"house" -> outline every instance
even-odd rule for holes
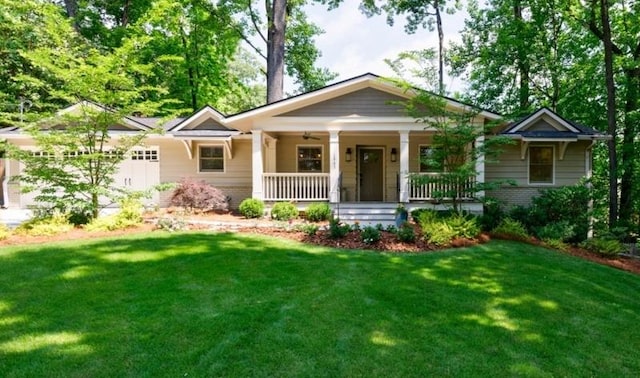
[[[413,94],[372,74],[365,74],[327,87],[227,117],[208,105],[186,118],[175,119],[163,124],[164,134],[148,136],[144,145],[134,149],[115,177],[115,183],[131,189],[142,189],[158,183],[176,182],[187,176],[204,180],[220,188],[231,197],[231,207],[237,207],[242,199],[252,197],[269,202],[292,201],[302,204],[325,201],[344,209],[349,204],[359,204],[371,211],[385,207],[395,209],[397,203],[442,206],[433,203],[436,184],[415,185],[409,178],[410,173],[436,175],[418,158],[429,153],[434,132],[405,114],[404,106],[397,104]],[[496,132],[514,139],[516,143],[506,148],[498,164],[485,163],[481,158],[477,163],[477,176],[468,179],[480,181],[499,179],[515,180],[516,185],[488,193],[512,204],[527,204],[539,189],[573,184],[583,177],[591,175],[591,148],[595,141],[608,138],[602,134],[564,119],[550,110],[544,108],[515,123],[503,123]],[[20,192],[18,185],[8,179],[22,168],[17,161],[6,161],[3,194],[5,207],[24,208],[33,203],[33,194]],[[146,130],[158,124],[159,120],[132,116],[113,129],[113,135]],[[0,137],[25,148],[35,148],[31,139],[16,129],[1,129]],[[501,115],[488,111],[479,111],[472,121],[479,126],[501,120]],[[464,112],[469,105],[445,97],[446,109]],[[465,207],[472,211],[482,211],[478,198],[466,198]],[[168,206],[169,192],[153,199],[162,206]],[[475,142],[483,143],[483,136]]]

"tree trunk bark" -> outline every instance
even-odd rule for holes
[[[436,17],[437,26],[438,34],[438,43],[439,41],[438,50],[438,62],[439,66],[438,68],[439,80],[438,87],[440,95],[444,95],[444,55],[443,51],[444,37],[441,14],[439,6],[439,0],[435,0],[433,4],[434,9]]]
[[[519,110],[524,112],[529,110],[530,103],[529,99],[530,95],[530,70],[526,48],[519,46],[517,49],[517,67],[519,75]],[[520,1],[518,0],[514,4],[514,17],[515,21],[519,26],[523,24],[524,20],[522,16],[522,7]]]
[[[283,89],[284,77],[285,34],[286,26],[286,14],[287,0],[273,0],[272,7],[268,9],[269,17],[267,51],[267,103],[272,103],[283,99],[284,95]]]
[[[625,74],[627,81],[625,100],[625,114],[623,136],[623,141],[620,158],[621,162],[620,201],[619,219],[626,223],[631,221],[633,210],[633,196],[635,185],[634,177],[636,170],[636,150],[635,146],[636,128],[637,117],[632,115],[638,110],[638,99],[639,95],[638,91],[640,84],[640,68],[635,68],[625,69]]]
[[[608,0],[600,0],[600,5],[602,29],[603,34],[602,39],[604,47],[605,73],[605,79],[607,91],[607,114],[608,134],[612,136],[612,140],[608,141],[609,161],[609,223],[610,227],[615,225],[618,219],[618,200],[617,169],[616,136],[616,100],[613,64],[613,47],[609,16],[609,5]]]

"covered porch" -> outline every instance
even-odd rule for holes
[[[369,202],[386,203],[410,203],[446,201],[442,193],[456,191],[456,197],[468,202],[477,202],[476,198],[484,193],[473,193],[468,190],[477,182],[484,182],[484,162],[481,158],[476,165],[478,175],[468,178],[457,186],[438,179],[442,173],[428,171],[420,162],[420,155],[430,148],[433,132],[424,130],[400,130],[386,131],[372,130],[354,131],[352,126],[349,130],[293,132],[273,130],[252,130],[252,151],[253,197],[269,202],[288,201],[303,203],[327,201],[332,204]],[[431,177],[428,183],[418,183],[411,178],[421,176]],[[476,145],[483,142],[482,138],[478,138]]]

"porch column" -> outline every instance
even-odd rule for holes
[[[273,138],[268,138],[270,139],[265,140],[266,150],[266,159],[264,168],[265,172],[277,172],[276,159],[276,149],[277,139]]]
[[[476,183],[485,183],[485,157],[484,153],[482,153],[477,155],[477,159],[475,164],[476,176]],[[483,150],[484,138],[486,138],[482,135],[477,137],[475,141],[475,148]],[[474,194],[478,197],[484,197],[486,192],[480,191]]]
[[[329,183],[330,187],[329,196],[329,201],[332,203],[336,203],[340,202],[340,189],[339,185],[340,177],[340,167],[339,144],[339,131],[330,131],[329,136],[329,160],[330,164],[329,171]]]
[[[405,203],[409,202],[409,137],[409,130],[403,130],[399,131],[400,137],[400,149],[399,186],[400,184],[399,193],[399,202]]]
[[[263,200],[263,170],[262,143],[263,135],[261,130],[252,130],[252,198]]]

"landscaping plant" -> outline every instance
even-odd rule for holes
[[[181,207],[190,212],[202,212],[214,210],[220,210],[224,211],[228,210],[229,202],[229,198],[219,189],[207,183],[203,180],[197,180],[190,178],[183,178],[173,192],[170,201],[171,205]]]
[[[271,218],[277,220],[282,221],[286,221],[297,218],[299,213],[297,207],[293,204],[289,202],[279,202],[274,204],[271,210]]]
[[[239,206],[239,210],[242,215],[247,218],[261,218],[264,214],[264,202],[258,199],[251,198],[247,198],[242,201]]]
[[[331,216],[331,209],[328,203],[313,203],[308,205],[305,211],[305,215],[306,219],[312,222],[319,222],[328,220]]]

